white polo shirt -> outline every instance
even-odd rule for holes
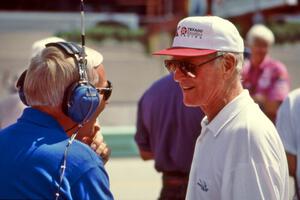
[[[299,146],[300,142],[300,89],[297,89],[291,92],[290,92],[288,96],[281,105],[278,111],[276,123],[277,129],[280,136],[284,145],[285,150],[289,153],[297,156],[297,160],[299,163],[300,159],[300,150]],[[296,173],[298,184],[300,183],[300,166],[298,163]],[[298,191],[300,191],[300,188],[298,188]],[[300,185],[297,186],[300,187]]]
[[[288,167],[285,152],[282,143],[276,130],[273,124],[261,111],[251,98],[247,90],[244,90],[241,94],[224,107],[209,124],[206,116],[202,122],[202,130],[200,135],[197,140],[190,174],[186,200],[260,200],[264,199],[269,200],[288,200]]]

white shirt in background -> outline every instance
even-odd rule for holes
[[[289,153],[296,156],[297,157],[297,161],[299,162],[300,158],[300,147],[299,149],[300,141],[300,89],[297,89],[291,92],[290,92],[288,96],[281,105],[278,111],[277,116],[276,124],[278,132],[282,140],[285,150]],[[300,182],[300,166],[298,163],[296,172],[297,179],[298,185]],[[297,189],[300,191],[300,188]]]

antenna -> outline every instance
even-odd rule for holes
[[[82,0],[80,0],[80,4],[81,22],[81,46],[82,50],[79,56],[80,56],[79,63],[80,80],[81,79],[80,81],[87,81],[88,79],[86,69],[86,62],[85,45],[85,30],[84,17],[85,19],[84,12],[84,1]]]
[[[81,14],[81,43],[83,50],[84,53],[85,51],[84,52],[85,43],[85,31],[84,16],[84,2],[85,1],[81,0],[80,8]]]
[[[81,47],[82,49],[79,55],[79,60],[78,65],[79,69],[80,81],[84,82],[88,82],[88,78],[86,70],[87,65],[86,67],[87,60],[86,62],[85,45],[85,33],[84,14],[84,4],[83,0],[79,0],[81,1],[80,5],[81,21]],[[72,135],[69,140],[67,144],[64,152],[62,164],[61,163],[59,175],[60,174],[56,193],[55,194],[55,200],[58,200],[60,197],[60,190],[62,185],[65,172],[67,165],[67,158],[69,149],[74,140],[78,133],[80,128],[82,128],[82,124],[79,124],[78,128],[77,129]],[[91,104],[90,108],[94,107]]]

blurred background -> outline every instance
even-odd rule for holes
[[[274,32],[277,44],[272,47],[271,54],[274,58],[281,60],[288,68],[291,79],[291,90],[300,86],[300,54],[300,9],[299,0],[85,0],[85,18],[87,45],[101,52],[104,56],[104,64],[108,78],[114,85],[113,94],[109,104],[99,119],[105,139],[112,149],[112,157],[106,166],[111,180],[111,187],[116,199],[127,200],[142,199],[146,200],[157,199],[161,186],[160,175],[155,172],[152,161],[143,162],[138,156],[137,150],[133,139],[135,128],[137,101],[146,89],[155,81],[167,73],[162,64],[162,58],[152,56],[150,52],[170,46],[179,20],[185,16],[217,15],[231,20],[238,28],[243,38],[253,23],[264,23]],[[80,42],[80,15],[79,10],[80,0],[2,0],[0,6],[0,100],[14,91],[13,86],[18,76],[28,65],[31,52],[31,46],[34,41],[53,36],[58,36],[70,41]]]

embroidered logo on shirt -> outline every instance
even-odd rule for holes
[[[209,190],[205,181],[200,179],[199,180],[197,183],[197,185],[199,185],[201,189],[202,190],[206,192]]]

